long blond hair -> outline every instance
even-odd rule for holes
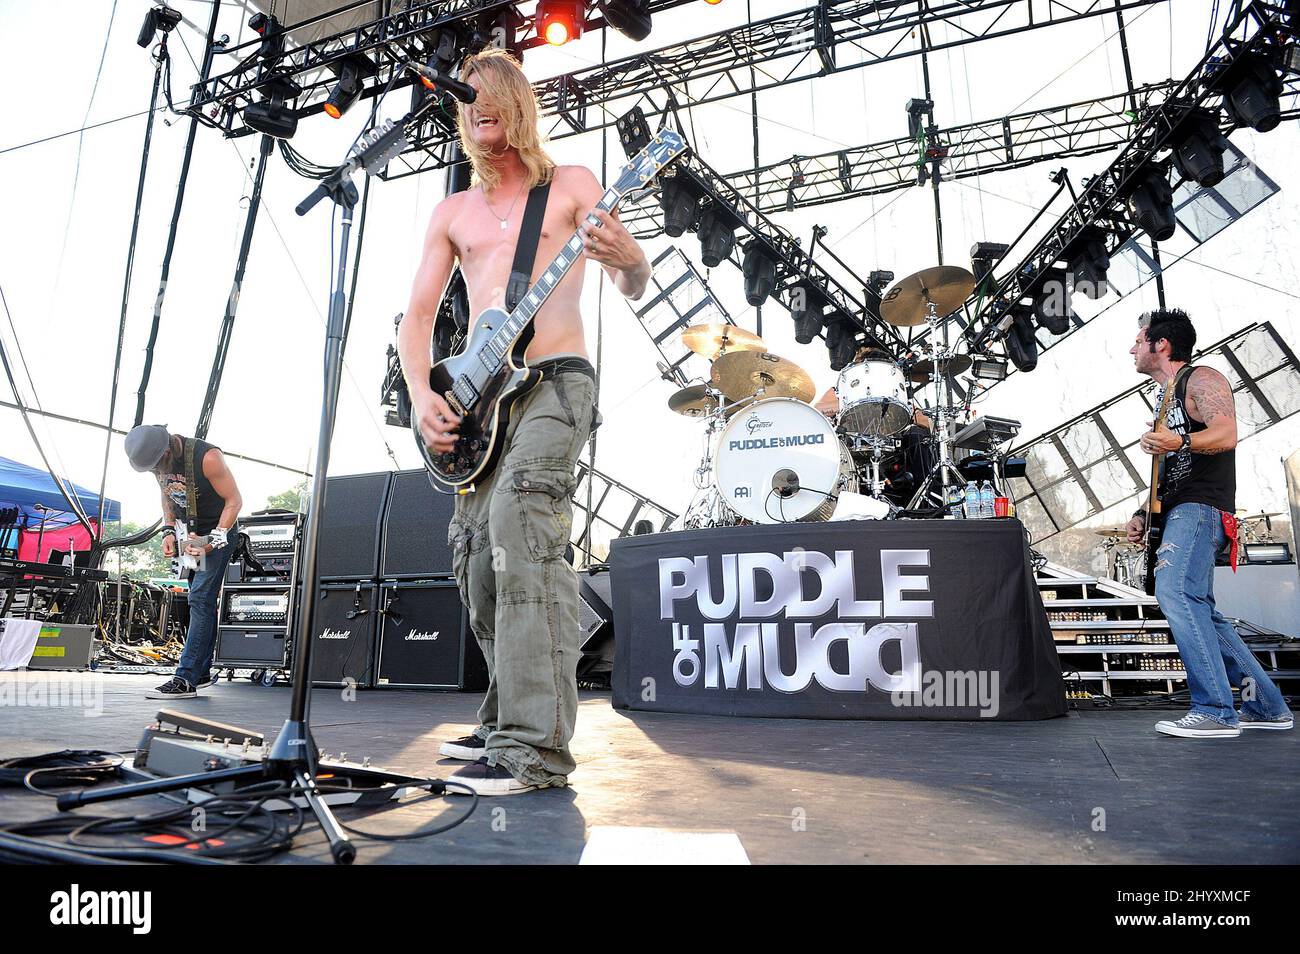
[[[466,59],[461,70],[462,82],[476,74],[480,77],[479,102],[496,110],[500,125],[505,129],[507,145],[517,150],[526,171],[526,189],[550,181],[556,165],[544,150],[538,128],[539,111],[536,96],[519,63],[508,51],[489,46]],[[472,182],[489,191],[499,186],[500,174],[491,160],[491,153],[474,142],[468,128],[466,104],[458,103],[458,130],[462,150],[469,159],[473,170]]]

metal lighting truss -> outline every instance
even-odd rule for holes
[[[1284,7],[1256,0],[1240,12],[1190,74],[1159,103],[1147,103],[1128,143],[1108,168],[1090,180],[1074,202],[1025,257],[1008,267],[992,293],[985,299],[971,300],[972,317],[962,333],[976,351],[1004,336],[1011,323],[1012,308],[1032,299],[1052,265],[1067,258],[1072,243],[1088,228],[1101,228],[1109,255],[1114,253],[1138,230],[1123,208],[1137,175],[1177,142],[1180,122],[1193,109],[1219,107],[1225,93],[1214,85],[1214,79],[1250,53],[1263,53],[1280,65],[1294,32]],[[1224,122],[1225,134],[1236,128],[1229,121]]]

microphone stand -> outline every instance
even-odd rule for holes
[[[292,794],[303,797],[327,838],[334,863],[351,864],[357,850],[325,801],[315,779],[321,764],[309,723],[313,599],[307,599],[295,624],[292,692],[289,715],[261,763],[119,786],[109,790],[65,793],[56,800],[61,811],[88,804],[148,794],[157,794],[233,780],[279,780],[292,785]],[[346,327],[347,295],[346,291],[347,263],[353,210],[360,196],[351,175],[359,169],[375,173],[407,145],[405,130],[431,110],[440,98],[431,96],[395,123],[387,123],[359,142],[355,154],[323,179],[320,185],[295,210],[301,216],[327,196],[343,210],[343,224],[337,266],[337,278],[331,299],[325,339],[324,392],[318,435],[318,453],[303,536],[302,594],[316,594],[319,527],[325,496],[331,442],[341,383]],[[347,766],[347,775],[363,774],[370,782],[399,787],[418,785],[440,795],[446,789],[442,782]],[[338,774],[339,768],[330,764],[330,774]]]

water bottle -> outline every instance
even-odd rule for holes
[[[968,519],[976,519],[982,516],[981,510],[980,491],[973,480],[967,483],[964,493],[964,516]]]
[[[990,481],[985,480],[980,487],[980,514],[981,518],[993,518],[996,512],[995,499],[996,495],[994,490]]]

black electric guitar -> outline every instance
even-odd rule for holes
[[[479,315],[461,353],[435,363],[430,371],[430,386],[461,417],[455,447],[449,452],[434,452],[426,446],[414,414],[410,423],[426,467],[436,482],[452,490],[462,489],[486,478],[499,460],[513,405],[542,380],[542,373],[524,366],[524,355],[533,335],[533,317],[583,252],[583,241],[576,231],[533,287],[509,314],[502,308],[489,308]],[[606,191],[595,208],[611,211],[631,191],[646,187],[659,172],[686,152],[686,145],[678,134],[665,128],[633,159],[623,167],[617,182]],[[600,221],[591,213],[585,221],[591,226]]]
[[[1166,515],[1163,511],[1159,492],[1165,478],[1165,470],[1168,454],[1161,453],[1152,456],[1151,482],[1149,487],[1147,515],[1145,532],[1146,536],[1145,547],[1146,559],[1145,590],[1148,595],[1155,595],[1155,570],[1158,558],[1157,552],[1161,544]],[[1184,368],[1171,380],[1165,390],[1152,431],[1158,431],[1165,427],[1174,392],[1182,376],[1188,369]]]

